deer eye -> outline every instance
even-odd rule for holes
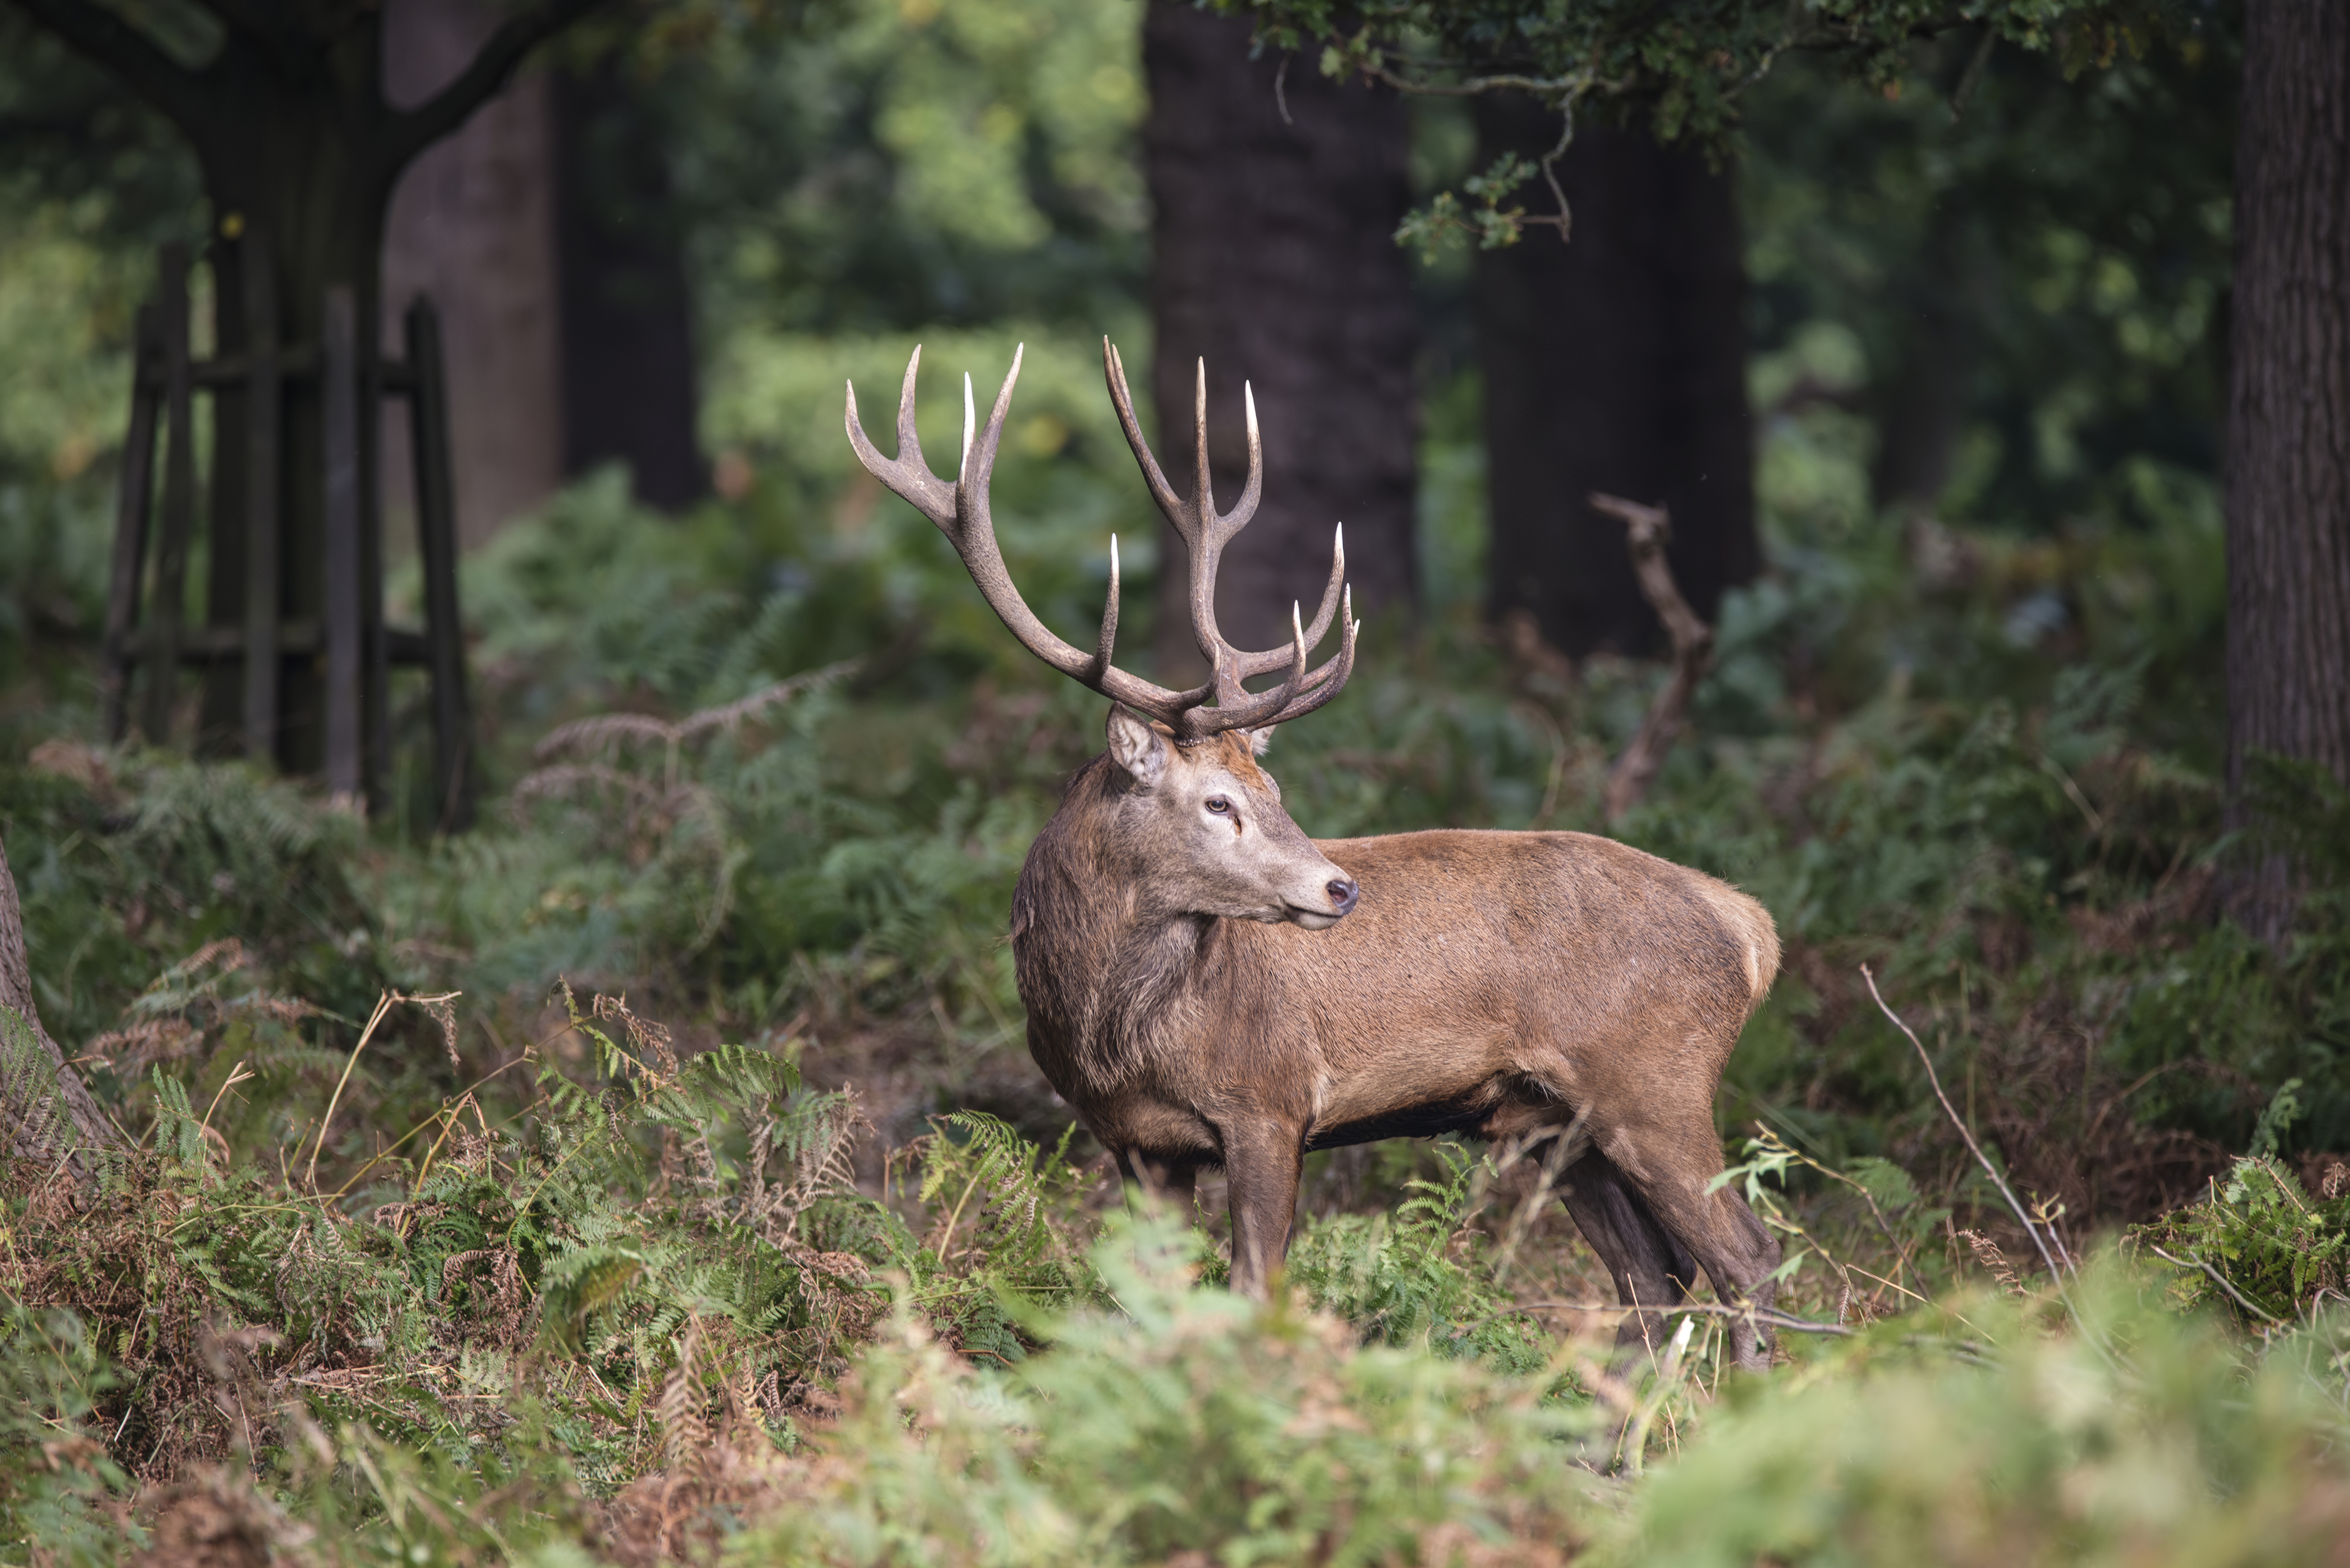
[[[1209,798],[1205,803],[1205,809],[1213,815],[1229,815],[1232,808],[1228,799],[1219,796]]]

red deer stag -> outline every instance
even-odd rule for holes
[[[1458,1131],[1486,1139],[1561,1137],[1565,1204],[1631,1309],[1681,1303],[1702,1267],[1721,1299],[1770,1306],[1779,1246],[1733,1190],[1710,1189],[1723,1164],[1711,1102],[1726,1058],[1773,979],[1780,953],[1772,919],[1757,902],[1719,881],[1604,838],[1571,832],[1433,831],[1315,843],[1296,827],[1259,760],[1273,729],[1334,699],[1352,672],[1357,637],[1339,534],[1327,590],[1310,627],[1295,614],[1289,648],[1243,653],[1222,638],[1213,607],[1220,555],[1258,505],[1263,465],[1253,394],[1248,394],[1249,477],[1232,512],[1214,510],[1201,368],[1192,496],[1179,498],[1144,441],[1116,349],[1104,340],[1107,388],[1149,491],[1189,549],[1191,619],[1212,677],[1187,692],[1149,684],[1111,663],[1120,601],[1115,539],[1106,610],[1091,651],[1062,640],[1035,617],[1010,579],[992,524],[988,487],[1022,356],[1016,355],[984,429],[975,432],[967,376],[962,461],[951,483],[929,471],[915,430],[917,350],[902,382],[896,460],[885,459],[862,431],[850,386],[846,431],[864,467],[946,534],[989,605],[1030,652],[1110,701],[1106,753],[1081,769],[1026,858],[1010,924],[1033,1056],[1132,1182],[1188,1197],[1199,1168],[1220,1165],[1229,1175],[1232,1288],[1261,1296],[1286,1254],[1305,1152],[1388,1137]],[[1742,1317],[1733,1322],[1733,1350],[1749,1366],[1767,1358],[1768,1338]],[[1654,1310],[1630,1314],[1619,1338],[1654,1343]],[[1336,616],[1344,640],[1334,659],[1307,667]],[[1277,684],[1253,694],[1243,682],[1275,674]]]

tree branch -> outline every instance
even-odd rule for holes
[[[389,142],[390,172],[396,172],[426,147],[456,130],[478,106],[503,88],[531,51],[587,16],[608,0],[543,0],[537,5],[503,23],[462,73],[432,99],[395,118]]]
[[[1664,552],[1671,534],[1669,514],[1663,508],[1645,506],[1618,497],[1595,493],[1588,499],[1595,509],[1623,520],[1627,527],[1627,545],[1640,588],[1669,634],[1674,656],[1674,674],[1658,694],[1632,740],[1611,771],[1606,789],[1606,813],[1610,823],[1618,819],[1642,797],[1677,737],[1695,687],[1711,665],[1714,634],[1681,595]]]
[[[198,75],[179,65],[156,45],[116,15],[87,0],[13,0],[36,23],[47,28],[76,50],[118,77],[129,88],[192,136],[206,103]]]

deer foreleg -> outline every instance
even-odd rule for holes
[[[1295,1130],[1273,1125],[1254,1125],[1227,1130],[1224,1151],[1232,1222],[1231,1288],[1236,1293],[1260,1301],[1267,1297],[1271,1277],[1280,1270],[1288,1249],[1302,1172],[1303,1143]]]

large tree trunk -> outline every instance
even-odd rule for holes
[[[574,476],[615,461],[627,465],[638,500],[672,511],[700,499],[708,488],[695,426],[696,396],[691,310],[680,232],[660,125],[626,78],[619,56],[608,53],[589,66],[557,73],[552,81],[558,171],[556,194],[565,467]]]
[[[329,285],[351,289],[359,324],[376,323],[384,216],[397,167],[378,151],[379,122],[371,116],[352,114],[340,77],[375,83],[380,74],[380,13],[371,10],[353,25],[332,55],[332,68],[304,78],[282,76],[248,50],[226,50],[213,67],[213,109],[190,130],[217,231],[225,238],[256,232],[267,237],[277,284],[276,307],[282,341],[317,346],[322,337],[324,297]],[[284,383],[280,475],[280,618],[317,621],[326,608],[324,401],[317,376],[296,376]],[[324,764],[325,688],[321,660],[292,656],[282,671],[278,761],[290,772],[315,772]],[[376,421],[359,421],[359,488],[366,527],[375,523]],[[214,588],[209,611],[215,619],[242,618],[243,575],[241,568]],[[363,386],[370,383],[380,356],[379,334],[357,332],[357,361]],[[226,347],[241,347],[242,319],[231,315]],[[362,603],[376,603],[375,584],[362,586]]]
[[[1731,183],[1692,150],[1662,148],[1643,132],[1586,127],[1557,169],[1574,216],[1572,243],[1562,245],[1554,231],[1534,228],[1515,245],[1479,255],[1476,307],[1485,392],[1490,515],[1489,609],[1496,618],[1514,609],[1531,610],[1547,639],[1568,653],[1646,651],[1660,644],[1660,628],[1632,573],[1622,524],[1590,508],[1594,490],[1668,508],[1674,531],[1668,558],[1688,600],[1710,622],[1724,588],[1752,579],[1760,564],[1752,512],[1752,441],[1746,396],[1745,278]],[[1512,151],[1538,157],[1557,141],[1558,117],[1515,95],[1478,100],[1481,161]]]
[[[1293,64],[1276,98],[1277,57],[1249,59],[1249,23],[1209,15],[1178,0],[1151,0],[1145,20],[1144,61],[1152,102],[1144,130],[1146,171],[1155,206],[1153,286],[1158,452],[1180,489],[1189,491],[1196,361],[1208,360],[1211,450],[1222,504],[1237,498],[1247,471],[1242,384],[1253,384],[1264,441],[1264,495],[1255,520],[1225,555],[1216,603],[1222,630],[1244,649],[1284,643],[1294,600],[1312,610],[1328,576],[1333,524],[1344,522],[1357,613],[1408,612],[1415,598],[1416,413],[1412,383],[1417,328],[1406,257],[1391,238],[1408,205],[1406,116],[1391,91],[1324,78],[1307,57]],[[1189,632],[1182,545],[1163,526],[1157,657],[1168,672],[1205,668]]]
[[[86,1180],[91,1173],[86,1151],[119,1147],[120,1141],[83,1084],[42,1028],[32,986],[21,909],[4,846],[0,844],[0,1007],[15,1014],[14,1021],[0,1015],[0,1116],[7,1119],[9,1150],[18,1158],[67,1169]]]
[[[2236,182],[2236,246],[2226,468],[2229,597],[2227,659],[2229,815],[2232,826],[2246,826],[2247,756],[2257,751],[2316,761],[2350,782],[2350,13],[2334,0],[2251,0],[2248,5]],[[2237,909],[2248,926],[2272,941],[2282,939],[2292,918],[2290,868],[2272,857],[2247,877]]]
[[[461,546],[471,547],[554,494],[564,480],[562,405],[554,214],[554,142],[549,72],[534,69],[481,109],[458,133],[423,152],[400,178],[390,209],[384,265],[382,330],[397,342],[400,317],[415,293],[429,293],[441,315],[456,522]],[[385,6],[385,94],[398,107],[422,102],[456,77],[495,27],[503,8],[493,0],[389,0]],[[407,410],[392,405],[383,417],[381,459],[387,514],[411,512],[414,503]]]
[[[1897,284],[1898,359],[1892,374],[1877,390],[1878,449],[1872,470],[1872,494],[1879,512],[1897,512],[1906,519],[1932,516],[1950,481],[1965,431],[1981,328],[1977,281],[1981,272],[1972,223],[1960,193],[1946,193],[1937,203],[1918,269]]]

